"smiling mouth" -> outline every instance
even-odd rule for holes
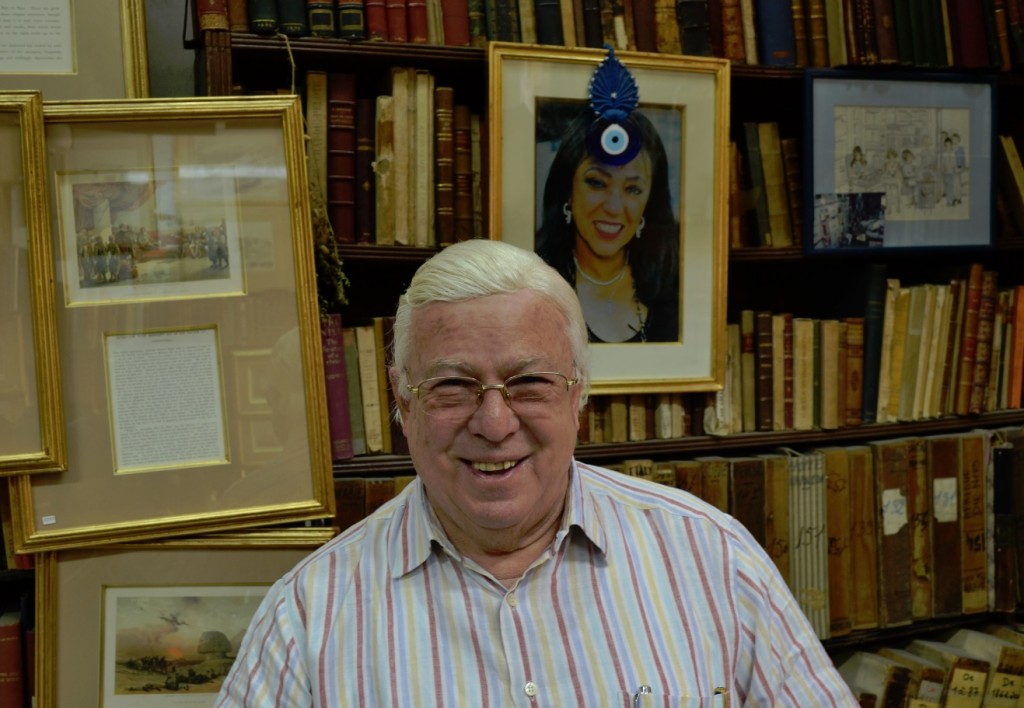
[[[518,460],[508,460],[497,462],[486,462],[480,461],[470,462],[471,467],[476,471],[486,473],[504,472],[512,468],[518,464]]]
[[[595,222],[595,227],[597,231],[604,235],[611,236],[617,236],[622,231],[623,227],[621,224],[605,222]]]

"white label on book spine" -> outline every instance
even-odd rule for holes
[[[933,479],[933,512],[935,520],[939,522],[952,522],[957,520],[958,511],[957,482],[955,477]]]
[[[885,489],[882,494],[883,534],[887,536],[897,534],[908,522],[908,516],[907,499],[899,489]]]

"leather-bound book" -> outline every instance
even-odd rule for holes
[[[307,70],[305,78],[305,115],[307,139],[307,168],[310,193],[325,201],[327,190],[328,114],[328,73],[320,70]]]
[[[536,40],[538,44],[563,46],[562,6],[559,0],[523,0],[533,2],[536,33]]]
[[[714,57],[725,58],[723,17],[722,10],[723,0],[708,0],[707,4],[711,39],[711,50]]]
[[[755,426],[757,431],[769,431],[773,429],[773,358],[772,335],[772,312],[765,310],[758,310],[753,313],[754,317],[754,335],[753,339],[755,360]]]
[[[371,41],[388,41],[389,37],[386,0],[364,0],[365,9],[366,27],[367,39]]]
[[[307,0],[307,19],[309,30],[309,35],[315,37],[332,38],[337,36],[337,20],[338,14],[335,0]]]
[[[1006,0],[1006,9],[1008,30],[1008,39],[1012,68],[1017,68],[1024,65],[1024,3],[1020,0]]]
[[[366,479],[366,485],[365,514],[368,516],[389,501],[395,497],[395,481],[393,477],[372,477]]]
[[[435,118],[434,130],[435,150],[435,231],[437,240],[440,245],[446,245],[456,242],[454,191],[455,187],[454,164],[454,88],[446,86],[437,86],[435,90],[434,104]]]
[[[343,531],[365,518],[366,500],[366,479],[361,477],[336,477],[334,480],[335,506],[334,526]]]
[[[654,0],[633,0],[634,28],[634,37],[637,51],[652,52],[657,51],[657,43],[655,21],[655,11]],[[710,0],[714,2],[721,0]]]
[[[444,44],[450,46],[470,46],[469,7],[467,0],[441,0],[442,20],[444,39]]]
[[[23,628],[26,623],[20,610],[16,609],[0,610],[0,705],[16,708],[27,704],[26,697],[31,693],[31,689],[27,688],[26,671],[24,667],[25,654],[23,636]]]
[[[327,407],[330,436],[332,462],[353,458],[351,422],[349,415],[349,399],[341,316],[335,313],[321,318],[321,333]]]
[[[410,36],[408,24],[408,15],[407,0],[385,0],[386,20],[387,32],[388,30],[387,40],[391,42],[402,43],[408,43]]]
[[[751,197],[753,204],[751,226],[755,229],[753,241],[754,246],[770,247],[774,245],[769,212],[766,183],[760,144],[758,122],[748,121],[743,123],[740,146],[744,162],[745,172],[749,179],[752,192]]]
[[[875,0],[855,0],[854,11],[855,29],[858,63],[865,65],[874,65],[879,62],[878,51],[877,20],[875,12]]]
[[[914,45],[913,32],[913,14],[910,2],[892,2],[892,12],[898,60],[901,65],[910,66],[914,64],[913,49]]]
[[[947,0],[950,16],[951,31],[954,35],[954,63],[956,68],[965,69],[990,68],[993,63],[989,53],[985,24],[983,3],[978,0]]]
[[[880,626],[885,627],[900,626],[912,622],[911,584],[911,529],[907,506],[909,465],[908,443],[904,438],[869,442],[873,450],[876,475],[876,507],[880,516],[878,527]]]
[[[355,74],[333,72],[328,75],[327,150],[327,213],[337,241],[345,243],[356,242],[355,214],[356,194],[356,135],[355,114],[356,108],[355,85]]]
[[[376,99],[375,159],[374,163],[375,183],[375,235],[374,242],[378,245],[394,245],[396,222],[395,208],[396,172],[394,168],[394,106],[393,95],[380,95]]]
[[[794,37],[795,65],[799,67],[808,67],[810,61],[809,38],[809,28],[805,0],[791,0],[791,8]]]
[[[796,66],[794,31],[791,0],[755,0],[755,23],[759,53],[758,58],[760,64],[767,66]]]
[[[467,12],[469,28],[470,42],[472,46],[481,47],[486,47],[488,41],[486,12],[484,0],[467,0]]]
[[[728,512],[730,503],[730,494],[729,490],[730,470],[729,460],[721,456],[700,456],[695,459],[702,465],[702,498],[708,503],[723,511]]]
[[[849,317],[844,320],[846,327],[846,345],[845,374],[843,378],[845,385],[843,418],[841,424],[847,427],[855,427],[861,425],[863,412],[864,332],[865,321],[863,317]]]
[[[363,0],[338,0],[337,11],[338,37],[343,39],[358,40],[367,39],[368,35],[367,27],[366,6]]]
[[[200,30],[230,30],[229,10],[227,0],[196,0],[198,25]]]
[[[872,449],[866,445],[847,446],[847,462],[850,490],[849,494],[851,531],[850,536],[850,552],[853,577],[850,613],[852,630],[872,629],[879,627],[878,536],[879,515],[876,511],[875,472]]]
[[[914,622],[931,619],[933,615],[933,592],[932,581],[934,562],[933,536],[931,528],[932,512],[932,493],[927,444],[922,437],[909,437],[907,441],[908,463],[908,495],[906,500],[910,522],[911,576],[911,615]]]
[[[472,153],[471,138],[471,108],[467,105],[454,105],[453,135],[454,153],[454,177],[455,241],[464,241],[473,237]]]
[[[765,468],[765,549],[775,564],[788,586],[791,581],[790,552],[792,541],[790,533],[789,484],[789,464],[787,455],[779,453],[767,453],[759,456],[764,460]]]
[[[730,471],[730,513],[741,522],[763,548],[766,540],[765,529],[766,490],[765,483],[765,462],[761,457],[729,457]]]
[[[825,7],[824,0],[807,0],[806,9],[806,16],[808,39],[808,66],[816,68],[824,68],[829,66],[829,49]]]
[[[932,567],[933,617],[940,618],[960,615],[963,607],[961,590],[962,580],[961,560],[962,554],[962,529],[958,487],[958,478],[960,466],[960,447],[958,438],[953,434],[925,437],[931,487],[931,532],[933,553],[940,549],[941,554]]]
[[[679,29],[681,52],[688,55],[707,56],[712,56],[711,27],[707,0],[676,0],[676,16]]]
[[[252,32],[258,34],[274,34],[278,29],[278,13],[276,0],[248,0],[248,10],[250,27]]]
[[[350,327],[343,327],[342,336],[347,380],[349,384],[348,389],[348,401],[352,448],[354,456],[364,455],[367,451],[365,425],[364,420],[357,345],[355,328]]]
[[[757,352],[755,324],[756,319],[754,309],[743,309],[740,313],[739,329],[741,338],[740,365],[741,398],[742,402],[742,432],[755,432],[757,428]]]
[[[376,116],[376,101],[372,98],[357,98],[355,118],[356,144],[355,177],[355,240],[359,243],[370,243],[374,241],[375,225],[375,189],[374,162],[376,153],[375,142]]]
[[[865,425],[877,422],[877,412],[882,353],[882,334],[885,311],[886,284],[886,264],[868,264],[865,279],[866,284],[865,289],[866,295],[863,322],[863,365],[862,388],[862,411],[861,420]]]
[[[408,43],[423,44],[429,43],[429,24],[426,0],[405,0],[406,4],[406,24],[408,35]]]
[[[849,468],[846,448],[837,446],[816,449],[824,456],[826,480],[826,497],[828,545],[828,562],[830,622],[830,636],[835,637],[850,634],[852,627],[851,609],[854,578],[851,556],[851,534],[852,530]]]
[[[309,35],[307,0],[277,0],[278,30],[289,37],[302,37]]]
[[[757,123],[758,138],[769,221],[773,247],[789,247],[794,245],[794,235],[790,214],[790,205],[788,196],[786,170],[783,156],[778,124],[774,121],[765,121]]]
[[[737,63],[746,63],[746,58],[743,21],[740,0],[721,0],[723,57]]]
[[[877,54],[878,62],[884,64],[895,64],[900,62],[894,14],[894,5],[900,0],[873,0]]]
[[[968,414],[979,414],[987,410],[987,397],[994,332],[993,332],[998,291],[998,271],[983,269],[978,315],[978,326],[975,341],[974,371],[972,376],[971,391],[968,407]]]
[[[230,31],[235,32],[246,33],[250,32],[248,12],[248,4],[247,0],[227,0],[227,11],[228,23]]]
[[[595,48],[602,47],[604,40],[601,19],[601,5],[600,0],[582,0],[582,20],[584,36],[584,46]]]
[[[962,522],[962,613],[969,614],[987,611],[988,581],[986,543],[987,508],[986,503],[986,472],[988,457],[988,431],[979,430],[959,434],[960,450],[959,493]]]
[[[956,389],[955,408],[952,412],[958,415],[964,415],[968,413],[972,388],[980,312],[983,274],[984,269],[981,264],[976,263],[971,265],[966,283],[966,298],[963,316],[963,327],[961,335]]]
[[[497,41],[516,42],[520,41],[520,19],[516,0],[485,0],[485,7],[488,13],[489,33],[490,38]]]
[[[1024,484],[1015,465],[1013,444],[1008,443],[993,445],[993,540],[994,544],[993,605],[991,609],[997,612],[1013,612],[1016,608],[1019,577],[1017,563],[1016,521],[1014,511],[1014,485]]]
[[[655,33],[657,52],[671,54],[681,54],[681,40],[679,32],[679,26],[676,15],[676,0],[654,0]]]

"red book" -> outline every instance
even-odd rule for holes
[[[200,30],[230,30],[228,15],[228,9],[227,0],[198,0],[197,5],[197,11],[199,26]]]
[[[327,212],[337,240],[346,243],[355,242],[355,180],[356,158],[355,109],[355,75],[347,73],[329,73],[328,79],[327,162]]]
[[[0,614],[0,706],[5,706],[17,707],[25,704],[25,679],[23,667],[23,645],[21,637],[21,616],[19,611],[13,610]]]
[[[978,0],[947,0],[950,18],[950,29],[954,39],[954,63],[957,68],[967,69],[991,67],[992,63],[988,50],[984,16],[984,5]]]
[[[444,45],[455,46],[470,46],[469,11],[467,0],[441,0],[441,7],[444,41]]]
[[[406,0],[406,7],[407,29],[410,43],[417,43],[424,44],[429,42],[428,31],[428,17],[427,13],[426,0]]]
[[[408,17],[407,0],[385,0],[388,33],[387,37],[388,41],[395,42],[405,43],[409,42]]]
[[[353,457],[351,422],[349,412],[349,398],[341,316],[337,314],[331,314],[321,318],[321,335],[329,430],[331,445],[332,461],[348,460]]]
[[[967,281],[967,291],[960,347],[960,353],[954,412],[957,415],[964,415],[968,413],[973,380],[976,344],[980,310],[983,268],[981,264],[972,264]]]
[[[435,122],[434,136],[435,142],[435,227],[436,239],[440,245],[452,244],[455,240],[454,175],[454,88],[445,86],[437,86],[435,90],[434,100]]]
[[[388,18],[385,0],[365,0],[365,15],[367,39],[371,41],[388,41],[389,37],[388,22]]]
[[[454,194],[455,232],[457,241],[467,240],[473,237],[472,162],[471,129],[471,108],[466,105],[455,105],[454,110],[453,135],[454,149]]]

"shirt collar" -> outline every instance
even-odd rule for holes
[[[460,554],[448,538],[427,499],[421,480],[417,478],[407,489],[407,497],[400,513],[395,516],[389,533],[391,537],[388,544],[392,578],[398,578],[414,570],[427,561],[433,552],[445,552],[454,558],[459,558]],[[554,542],[555,547],[560,546],[575,528],[603,555],[607,546],[606,532],[600,520],[592,495],[577,462],[573,458],[570,468],[571,475],[565,512]]]

